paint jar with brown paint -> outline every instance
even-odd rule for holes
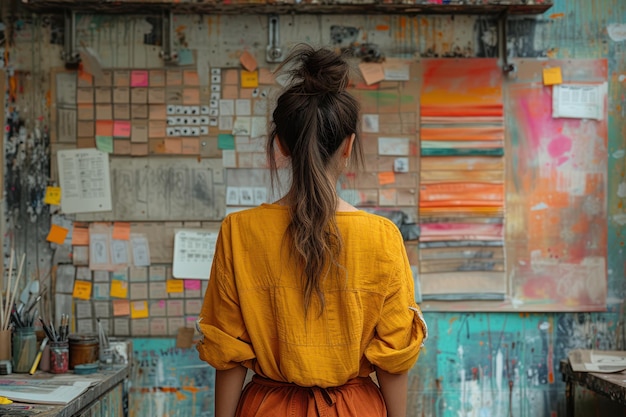
[[[74,369],[75,365],[90,364],[99,361],[99,344],[97,335],[73,335],[69,337],[69,369]]]

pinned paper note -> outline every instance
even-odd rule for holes
[[[544,85],[549,85],[562,84],[562,73],[560,67],[553,67],[549,68],[543,68],[543,79]]]
[[[63,244],[68,234],[69,230],[66,228],[59,226],[55,224],[52,224],[48,235],[46,239],[47,241],[61,245]]]
[[[96,148],[101,151],[107,153],[113,153],[113,137],[111,136],[96,136]]]
[[[169,279],[171,280],[167,280],[167,293],[180,293],[184,292],[184,280],[174,279]]]
[[[113,300],[113,315],[116,316],[125,316],[130,315],[130,304],[128,300]]]
[[[186,279],[188,280],[184,280],[184,288],[187,290],[200,290],[201,288],[201,282],[200,280],[190,279]]]
[[[385,73],[382,64],[378,63],[359,63],[359,69],[363,77],[363,78],[367,85],[371,85],[379,82],[385,80]]]
[[[74,226],[72,232],[72,239],[71,243],[75,246],[89,246],[89,232],[88,228],[84,227],[78,227]]]
[[[131,87],[148,87],[149,83],[149,72],[146,70],[135,70],[131,72],[131,76],[130,83]]]
[[[74,285],[73,293],[73,297],[84,300],[89,300],[91,297],[92,283],[89,281],[75,280]]]
[[[110,291],[110,295],[111,297],[120,298],[127,298],[128,294],[128,284],[126,281],[116,280],[112,280],[111,283]]]
[[[250,52],[246,51],[244,51],[240,57],[240,62],[245,69],[250,72],[255,71],[257,68],[257,63],[256,59]]]
[[[218,134],[218,149],[227,150],[234,150],[235,148],[235,140],[233,135],[231,134]]]
[[[113,136],[116,137],[120,137],[129,138],[131,135],[131,122],[129,121],[117,120],[114,121],[113,130]]]
[[[258,72],[256,71],[246,71],[242,70],[241,73],[241,87],[244,88],[254,88],[258,87],[259,84],[258,79]]]
[[[56,187],[48,186],[46,189],[45,197],[44,198],[44,202],[45,204],[54,205],[60,205],[61,203],[61,189],[60,187]]]
[[[132,319],[143,318],[147,318],[149,315],[149,313],[147,301],[133,301],[135,302],[131,302],[131,317]]]
[[[392,171],[389,171],[385,172],[379,172],[378,175],[378,180],[380,185],[384,185],[391,184],[395,183],[395,173]]]
[[[126,222],[114,222],[113,227],[112,238],[118,240],[130,240],[130,223]]]

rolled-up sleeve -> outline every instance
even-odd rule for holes
[[[227,227],[229,223],[225,220],[220,231],[216,244],[216,249],[208,285],[197,327],[202,337],[197,346],[200,358],[218,370],[232,369],[243,362],[256,358],[251,343],[245,340],[246,331],[239,303],[232,267],[232,263],[229,256],[230,251]]]
[[[377,323],[374,337],[365,350],[366,357],[374,366],[388,372],[397,374],[407,372],[414,366],[427,335],[427,328],[420,309],[415,302],[413,278],[407,257],[403,251],[403,261],[394,272],[390,278],[389,285],[389,291],[384,301],[379,322]]]

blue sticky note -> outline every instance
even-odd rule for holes
[[[177,60],[178,65],[193,65],[194,63],[194,57],[192,51],[189,49],[183,48],[178,50],[178,62]]]
[[[229,150],[233,150],[235,149],[235,145],[234,136],[231,134],[218,134],[218,149]]]

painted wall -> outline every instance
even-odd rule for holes
[[[607,313],[426,313],[431,336],[410,378],[410,415],[436,417],[551,417],[564,415],[564,386],[558,372],[558,362],[573,348],[624,349],[623,306],[626,256],[624,252],[626,213],[623,206],[626,193],[626,2],[619,0],[558,0],[542,18],[520,18],[511,21],[509,43],[513,56],[570,59],[608,58],[609,75],[608,294],[609,300]],[[24,16],[5,28],[4,58],[10,70],[20,74],[10,96],[15,111],[8,116],[10,129],[6,138],[8,230],[29,253],[27,259],[31,274],[46,274],[53,254],[39,243],[49,221],[41,204],[40,174],[43,170],[34,159],[20,157],[19,149],[29,149],[29,155],[47,151],[46,129],[49,116],[49,69],[61,66],[59,36],[62,20],[57,16]],[[419,16],[282,16],[281,37],[284,46],[297,41],[345,46],[355,42],[376,44],[386,56],[410,57],[457,56],[496,56],[497,48],[493,41],[494,21],[465,16]],[[140,365],[132,380],[133,387],[156,388],[145,392],[160,396],[153,405],[138,405],[136,416],[173,415],[178,401],[187,407],[192,396],[197,415],[206,415],[205,399],[210,398],[210,369],[195,362],[193,352],[172,352],[172,340],[136,339],[135,348]],[[243,48],[253,52],[261,63],[264,55],[267,23],[266,16],[176,16],[177,47],[195,50],[198,63],[207,66],[234,66]],[[160,67],[157,29],[148,19],[91,15],[79,17],[77,25],[82,41],[96,50],[106,67]],[[589,393],[579,395],[580,416],[623,415]],[[181,361],[181,372],[172,372],[168,381],[149,378],[142,372],[158,370],[154,364],[174,356]],[[11,176],[29,178],[17,183],[20,188],[11,188]],[[173,381],[181,390],[168,390]],[[153,362],[141,362],[149,356]],[[344,27],[340,32],[332,26]]]

